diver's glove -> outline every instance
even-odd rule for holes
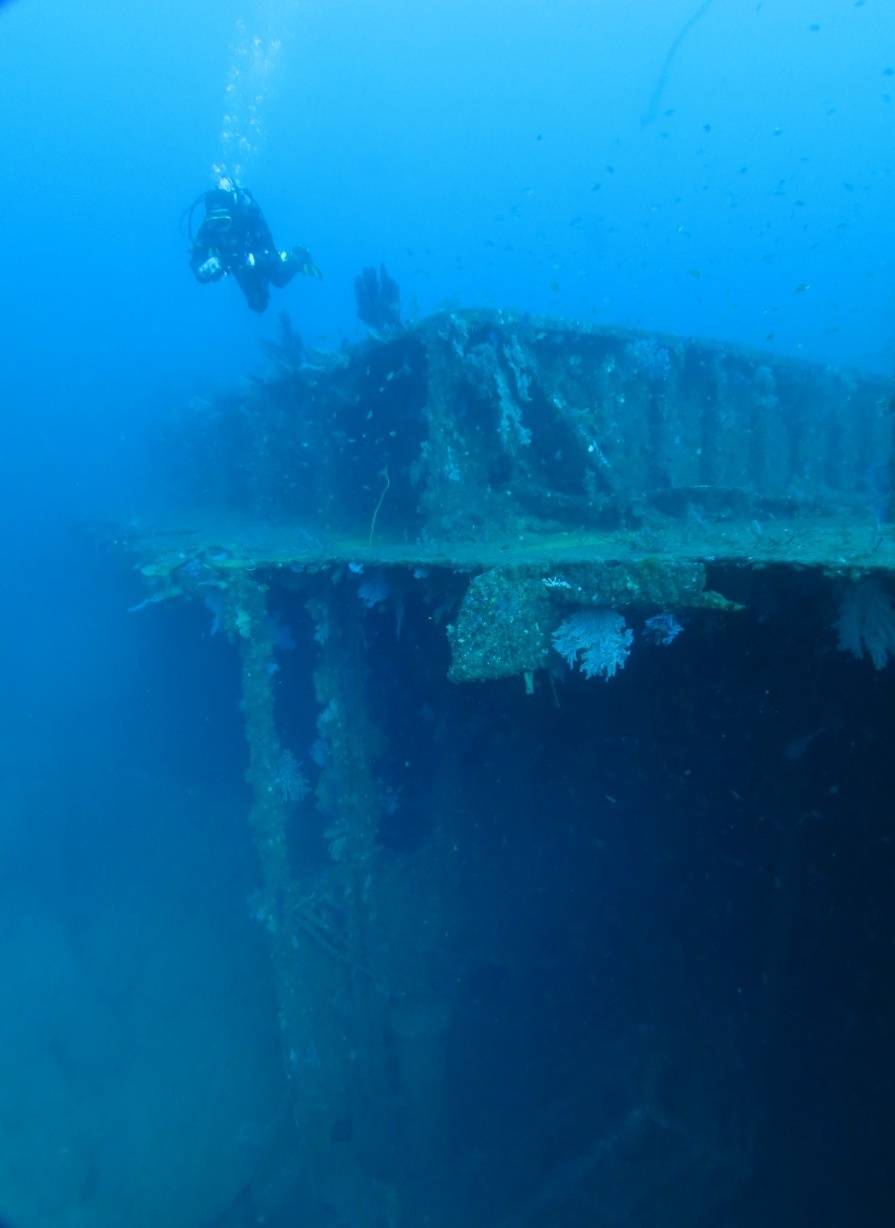
[[[314,263],[307,248],[301,245],[292,248],[288,254],[282,253],[281,258],[290,260],[296,263],[299,269],[303,274],[317,278],[322,278],[322,273],[318,266]]]
[[[217,256],[210,256],[196,271],[196,276],[199,281],[204,283],[212,281],[217,279],[223,275],[223,268],[219,259]]]

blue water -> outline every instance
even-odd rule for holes
[[[448,305],[495,307],[706,337],[888,375],[895,365],[892,222],[895,212],[895,27],[890,0],[328,0],[157,0],[156,4],[14,0],[0,5],[0,113],[3,137],[0,374],[0,1212],[14,1228],[233,1225],[290,1222],[405,1225],[429,1184],[433,1224],[552,1224],[544,1190],[569,1199],[592,1178],[598,1150],[632,1107],[671,1105],[688,1138],[708,1138],[740,1165],[660,1223],[877,1225],[892,1222],[892,773],[893,672],[837,654],[824,597],[768,580],[742,580],[747,616],[734,626],[703,616],[641,666],[523,711],[517,694],[448,687],[444,640],[409,619],[415,676],[374,617],[367,636],[383,642],[375,688],[393,744],[419,756],[383,842],[395,858],[416,856],[446,830],[471,851],[438,968],[452,1000],[426,1171],[407,1171],[399,1140],[366,1185],[347,1149],[314,1196],[288,1192],[316,1142],[290,1136],[267,937],[246,906],[257,886],[235,659],[205,610],[171,605],[129,615],[146,593],[139,576],[92,545],[83,525],[103,517],[138,524],[146,506],[143,441],[161,415],[257,372],[283,309],[310,346],[334,347],[363,338],[352,282],[363,265],[386,263],[410,316]],[[281,247],[306,243],[324,278],[295,278],[263,317],[249,312],[232,280],[202,287],[190,276],[181,212],[214,182],[221,167],[253,190]],[[297,696],[287,727],[310,743],[315,716],[307,657],[292,665]],[[425,785],[449,757],[458,782],[449,817]],[[615,1224],[610,1207],[569,1212],[564,1223]]]

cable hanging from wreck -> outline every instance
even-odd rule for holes
[[[683,26],[672,42],[666,55],[650,97],[647,108],[642,116],[640,125],[642,129],[654,121],[657,117],[662,96],[665,90],[674,60],[681,44],[700,18],[705,14],[712,4],[714,0],[703,0],[702,4]]]

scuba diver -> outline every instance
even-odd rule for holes
[[[298,272],[318,278],[322,276],[306,248],[299,245],[286,252],[278,249],[259,206],[250,192],[226,178],[221,178],[216,188],[199,195],[182,217],[189,217],[188,236],[191,242],[190,268],[200,283],[217,281],[228,273],[233,274],[244,294],[248,305],[253,311],[264,312],[269,302],[271,285],[284,288]],[[204,202],[205,216],[196,235],[192,234],[192,213],[200,202]]]

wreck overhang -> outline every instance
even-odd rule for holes
[[[270,344],[273,371],[236,392],[178,414],[158,441],[158,469],[169,506],[146,528],[118,538],[135,555],[157,598],[228,586],[237,574],[252,575],[266,585],[367,570],[421,577],[433,572],[454,576],[465,590],[447,627],[456,681],[530,674],[549,662],[550,634],[572,606],[654,611],[701,607],[734,608],[709,580],[723,566],[812,568],[850,576],[895,570],[895,536],[889,526],[893,427],[891,383],[879,377],[776,357],[711,341],[483,311],[445,312],[336,354],[297,355],[293,346]]]

